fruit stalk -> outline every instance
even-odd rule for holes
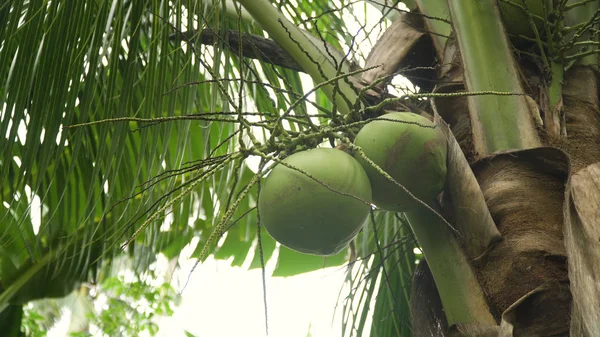
[[[483,292],[465,255],[450,227],[446,224],[435,214],[423,206],[418,206],[412,210],[405,213],[412,229],[422,249],[435,280],[449,325],[472,323],[488,325],[497,325],[491,314]],[[439,211],[439,206],[431,201],[430,206]]]

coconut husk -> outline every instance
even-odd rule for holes
[[[600,161],[600,105],[598,99],[598,82],[597,71],[590,67],[584,66],[573,66],[565,75],[565,82],[563,88],[563,99],[565,118],[567,139],[559,141],[558,140],[548,139],[547,143],[551,145],[562,149],[569,154],[571,161],[573,173],[593,163]]]
[[[568,336],[568,329],[565,329],[565,314],[564,310],[556,310],[554,306],[559,300],[567,304],[571,299],[569,288],[567,285],[561,286],[557,286],[553,284],[544,284],[533,290],[522,297],[518,300],[505,311],[502,316],[501,330],[504,334],[498,335],[501,337],[523,337],[560,336]]]
[[[411,298],[410,303],[412,330],[412,337],[447,337],[448,325],[439,294],[432,274],[425,259],[423,259],[416,267],[411,284]]]
[[[584,337],[598,336],[600,329],[600,161],[582,169],[573,175],[568,184],[564,207],[565,223],[565,243],[568,256],[570,281],[573,298],[571,329],[571,336]]]
[[[431,101],[431,105],[434,112],[442,117],[447,124],[449,124],[453,134],[468,162],[471,163],[476,157],[474,146],[472,140],[472,136],[470,119],[468,111],[468,100],[466,96],[456,96],[454,97],[432,97]],[[440,85],[435,88],[435,93],[451,93],[464,91],[464,86],[461,82],[456,84],[452,84]]]
[[[433,86],[433,78],[435,74],[433,66],[435,62],[431,46],[432,42],[430,37],[424,30],[422,16],[412,13],[403,12],[383,34],[378,40],[366,59],[365,69],[377,66],[362,73],[361,80],[366,83],[372,83],[380,79],[386,79],[376,84],[376,88],[382,90],[386,88],[395,73],[399,72],[413,83],[425,91],[430,91]]]
[[[449,39],[445,46],[443,53],[443,57],[444,63],[440,65],[440,69],[438,75],[441,80],[442,85],[453,84],[464,84],[464,69],[463,69],[461,56],[457,41],[456,39]]]
[[[569,323],[570,298],[568,294],[568,280],[566,258],[562,232],[563,222],[562,206],[564,201],[565,184],[569,170],[569,161],[565,153],[555,148],[537,148],[501,154],[479,161],[473,168],[493,219],[504,239],[473,264],[481,284],[488,297],[489,304],[497,318],[526,295],[542,286],[548,287],[547,296],[529,306],[527,315],[534,330],[538,321],[544,321],[544,317],[556,317],[555,324],[567,330]],[[526,329],[527,322],[520,322],[520,329]]]
[[[555,337],[564,336],[568,336],[568,332],[565,332],[561,322],[561,317],[544,316],[534,315],[534,320],[528,320],[531,316],[531,312],[552,303],[547,303],[548,301],[553,302],[556,296],[561,297],[569,296],[569,292],[568,287],[557,293],[553,287],[542,286],[535,289],[518,300],[503,313],[500,326],[486,326],[474,324],[460,324],[451,328],[451,336],[456,337],[531,337],[550,336]],[[551,309],[546,311],[552,313]]]
[[[443,210],[449,217],[459,233],[459,238],[467,255],[471,258],[476,258],[483,254],[494,244],[502,239],[486,205],[485,199],[477,181],[459,145],[448,126],[439,115],[436,115],[435,122],[445,136],[448,144],[447,169],[447,177],[443,195]]]
[[[570,300],[570,295],[568,287],[559,288],[552,286],[542,285],[523,296],[510,306],[502,315],[502,320],[499,326],[489,326],[474,324],[460,324],[451,328],[451,336],[456,337],[533,337],[550,336],[555,337],[564,336],[568,336],[563,324],[564,318],[560,316],[564,312],[551,310],[552,307],[545,307],[548,305],[554,305],[557,298],[564,300]],[[544,315],[539,312],[539,308],[544,308]]]

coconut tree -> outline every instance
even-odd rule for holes
[[[401,336],[595,336],[600,334],[600,244],[600,216],[600,114],[598,84],[600,1],[592,0],[367,1],[380,10],[374,27],[356,13],[364,3],[249,0],[223,1],[7,1],[0,10],[0,70],[2,103],[0,177],[2,183],[0,297],[0,324],[18,337],[23,304],[33,299],[66,295],[84,281],[106,277],[117,254],[130,254],[143,270],[159,252],[175,259],[184,247],[193,243],[199,264],[211,254],[239,265],[252,255],[251,268],[260,268],[278,249],[276,275],[285,275],[348,262],[349,293],[343,307],[344,335]],[[412,89],[392,90],[400,76],[412,82]],[[357,46],[374,40],[367,56]],[[348,24],[358,21],[360,37]],[[370,332],[365,330],[367,316],[372,318]],[[372,27],[385,28],[377,36]]]

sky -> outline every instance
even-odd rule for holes
[[[229,267],[229,261],[216,261],[210,258],[193,272],[190,282],[183,292],[183,300],[173,316],[160,321],[159,337],[184,336],[183,329],[188,331],[199,337],[207,336],[220,337],[232,336],[261,337],[265,336],[265,319],[262,277],[260,269],[248,270],[244,267]],[[332,321],[337,301],[345,276],[345,270],[341,268],[327,268],[313,272],[285,278],[279,277],[268,277],[266,281],[268,314],[269,336],[305,337],[310,330],[312,337],[341,336],[341,323],[339,319]],[[179,276],[187,277],[191,265],[187,264],[178,272]],[[274,264],[270,262],[267,266],[267,276],[274,270]]]
[[[265,318],[262,273],[260,269],[247,270],[252,259],[251,254],[242,267],[230,267],[230,260],[216,260],[210,257],[190,274],[195,261],[187,258],[193,249],[185,249],[179,261],[180,265],[173,275],[172,284],[181,294],[182,299],[171,317],[161,317],[156,320],[159,330],[157,337],[186,337],[185,330],[197,337],[230,337],[234,336],[253,337],[319,337],[342,336],[341,327],[342,300],[349,289],[342,289],[346,275],[345,266],[327,268],[290,277],[271,277],[277,258],[277,251],[266,265],[267,319],[269,330],[267,335],[265,329]],[[48,333],[48,337],[67,337],[69,327],[75,318],[67,308],[74,306],[63,307],[63,316]],[[169,266],[169,261],[161,255],[157,262],[157,271],[165,271]],[[97,300],[93,304],[98,310],[105,304]],[[146,333],[139,337],[150,336]]]

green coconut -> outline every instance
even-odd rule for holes
[[[340,150],[320,148],[296,153],[284,159],[284,162],[304,171],[319,182],[300,172],[280,164],[274,167],[262,184],[258,204],[261,223],[271,236],[280,243],[292,249],[305,253],[319,255],[332,255],[341,251],[359,231],[369,212],[371,199],[371,188],[369,180],[361,165],[350,155]],[[320,181],[335,191],[331,190],[319,183]]]
[[[367,157],[409,191],[416,197],[426,202],[432,201],[442,190],[445,183],[447,168],[446,164],[447,144],[445,137],[437,128],[433,128],[434,124],[424,117],[411,113],[390,113],[380,117],[386,119],[396,121],[375,120],[365,125],[356,136],[355,145],[359,146]],[[413,210],[417,204],[415,200],[401,188],[389,180],[374,167],[364,160],[356,150],[354,156],[365,170],[371,182],[374,204],[383,209],[392,211],[403,212]]]
[[[535,37],[534,31],[529,21],[528,13],[524,9],[523,0],[507,0],[505,1],[498,1],[500,11],[507,33],[517,36],[522,35],[531,38]],[[532,16],[533,22],[540,35],[545,35],[544,25],[544,2],[546,2],[547,11],[551,11],[553,7],[551,1],[547,0],[525,0],[526,8],[535,16]]]

